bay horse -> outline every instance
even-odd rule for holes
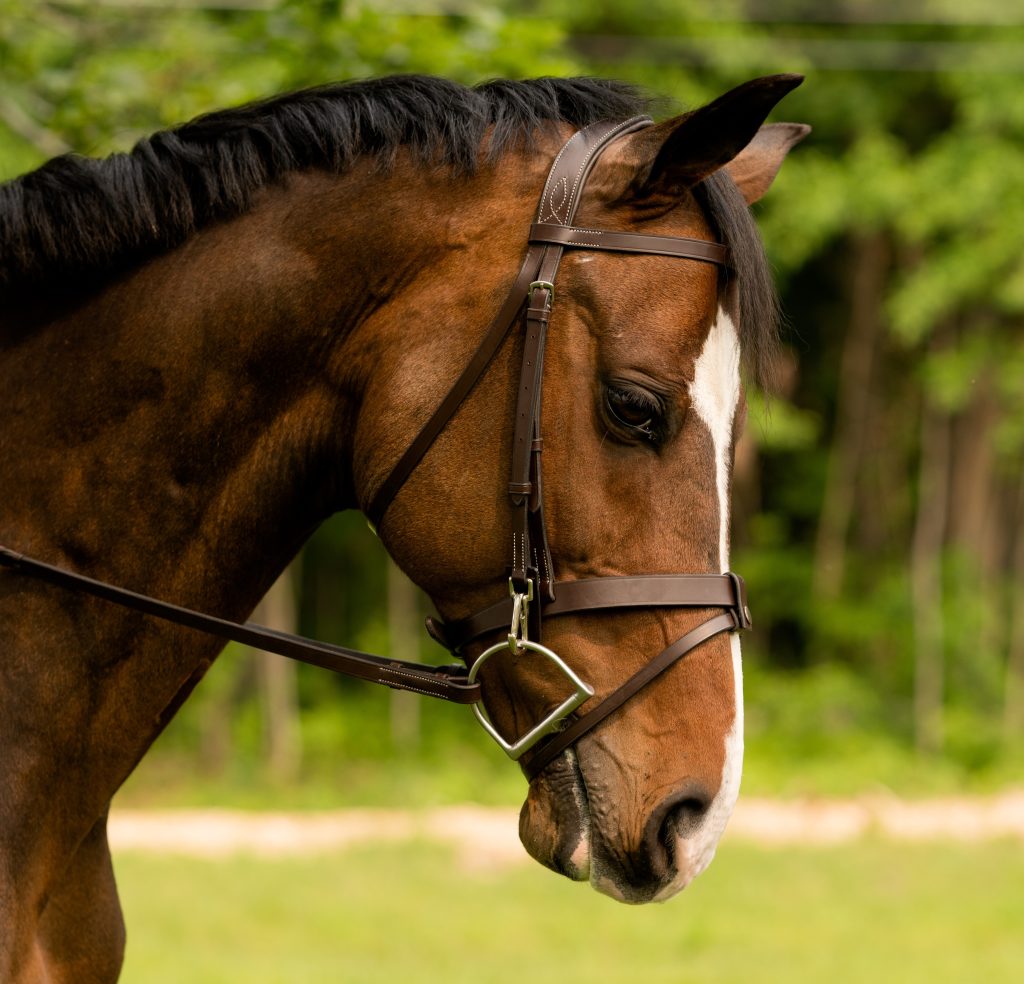
[[[452,627],[507,593],[501,612],[513,656],[474,664],[498,633],[489,622],[462,645],[496,735],[520,735],[561,699],[565,682],[538,652],[549,646],[602,697],[726,602],[580,606],[545,622],[544,646],[527,640],[527,588],[516,580],[516,516],[503,497],[540,506],[548,588],[666,578],[679,572],[714,580],[728,572],[729,482],[733,447],[744,417],[741,357],[755,377],[770,363],[777,322],[772,282],[747,205],[762,196],[806,126],[763,122],[800,76],[757,78],[696,111],[651,126],[644,97],[627,85],[587,79],[493,82],[473,88],[411,76],[327,86],[201,117],[101,161],[67,155],[0,187],[0,476],[0,545],[78,574],[230,619],[244,618],[323,518],[341,509],[369,509],[385,547]],[[106,982],[118,978],[125,938],[105,830],[110,800],[222,648],[217,638],[4,568],[0,568],[0,979],[10,982]],[[736,632],[718,631],[533,770],[519,829],[526,850],[544,865],[627,903],[669,898],[707,866],[737,797],[743,747],[740,651]],[[440,429],[382,504],[381,489],[465,366],[527,256],[566,249],[561,276],[534,280],[510,303],[551,333],[533,374],[531,421],[543,420],[545,482],[508,483],[513,431],[533,335],[509,331]],[[599,154],[584,155],[575,180],[544,186],[548,170],[594,126],[603,127]],[[524,460],[539,461],[540,427],[528,435]],[[557,210],[579,190],[577,226]],[[552,215],[534,215],[542,187]]]

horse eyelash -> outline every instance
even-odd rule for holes
[[[647,394],[631,388],[625,388],[611,385],[606,388],[606,404],[609,411],[619,424],[633,432],[643,436],[650,444],[657,444],[658,440],[657,432],[652,424],[655,418],[660,417],[663,413],[663,409],[658,401]],[[633,424],[621,418],[616,412],[612,402],[612,397],[649,415],[648,420],[641,424]]]

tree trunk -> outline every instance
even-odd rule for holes
[[[984,369],[972,382],[970,400],[952,429],[952,440],[947,542],[959,555],[956,580],[947,586],[957,593],[947,599],[951,612],[961,605],[975,614],[967,623],[968,631],[959,633],[956,642],[947,647],[950,665],[958,680],[973,680],[972,704],[983,713],[998,713],[999,695],[998,675],[1007,647],[1008,624],[1002,596],[1008,560],[1006,546],[1007,514],[1006,491],[999,479],[1000,461],[994,436],[1001,415],[995,382]],[[961,337],[984,333],[985,324],[968,321]]]
[[[419,657],[420,610],[418,589],[389,558],[388,563],[388,606],[389,656],[406,661],[417,661]],[[390,722],[392,738],[397,747],[408,750],[418,747],[420,736],[420,697],[408,691],[392,690],[390,700]]]
[[[1020,478],[1017,502],[1013,559],[1009,577],[1010,589],[1005,610],[1009,613],[1010,622],[1004,705],[1004,732],[1007,743],[1018,742],[1024,737],[1024,604],[1019,602],[1024,593],[1024,513],[1024,475]]]
[[[942,561],[947,515],[949,488],[950,426],[947,414],[929,403],[926,395],[921,410],[921,443],[918,502],[910,556],[913,614],[915,672],[914,677],[914,704],[915,738],[918,750],[925,753],[937,753],[943,745],[944,654]]]
[[[813,585],[820,598],[834,598],[840,594],[845,576],[847,539],[855,499],[857,475],[861,464],[871,391],[872,368],[881,319],[886,277],[891,262],[887,237],[879,233],[859,239],[855,248],[850,317],[844,339],[839,374],[835,432],[832,443],[815,548]]]
[[[301,737],[299,723],[296,664],[292,661],[275,654],[259,651],[256,655],[263,712],[265,757],[268,772],[276,779],[283,781],[294,779],[298,774],[301,762]],[[288,568],[281,575],[257,607],[255,620],[274,630],[295,633],[297,623],[292,569]]]

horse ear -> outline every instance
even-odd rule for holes
[[[789,148],[805,136],[809,129],[798,124],[783,124],[762,128],[762,124],[776,103],[804,80],[801,75],[776,75],[752,80],[730,91],[704,107],[651,128],[641,138],[651,165],[639,182],[638,197],[676,196],[726,165],[749,203],[757,199],[767,189],[778,170]]]
[[[771,185],[790,149],[805,138],[811,131],[811,127],[805,124],[787,123],[778,123],[762,126],[747,146],[724,167],[727,172],[739,188],[747,203],[751,204],[761,198]]]

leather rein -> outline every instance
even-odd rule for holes
[[[722,632],[751,627],[743,581],[737,574],[637,575],[555,582],[544,522],[541,471],[540,401],[546,333],[555,292],[554,281],[566,248],[661,255],[728,266],[727,247],[703,240],[581,228],[571,225],[586,181],[600,153],[618,138],[652,125],[648,116],[596,124],[576,132],[563,147],[550,168],[524,261],[506,298],[464,370],[363,510],[376,529],[395,496],[484,373],[514,324],[523,319],[526,331],[517,401],[508,492],[513,518],[513,542],[508,597],[465,619],[448,623],[427,619],[430,636],[457,656],[470,644],[504,629],[507,638],[484,650],[469,666],[435,666],[390,659],[245,623],[235,623],[84,576],[0,546],[0,566],[68,590],[85,593],[161,619],[367,681],[471,706],[483,726],[531,780],[558,756],[650,682],[701,643]],[[573,713],[595,693],[556,653],[541,644],[541,618],[590,611],[654,607],[716,608],[722,610],[682,636],[581,717]],[[480,668],[493,656],[526,651],[550,660],[566,677],[575,691],[527,733],[511,742],[501,736],[481,708]]]

